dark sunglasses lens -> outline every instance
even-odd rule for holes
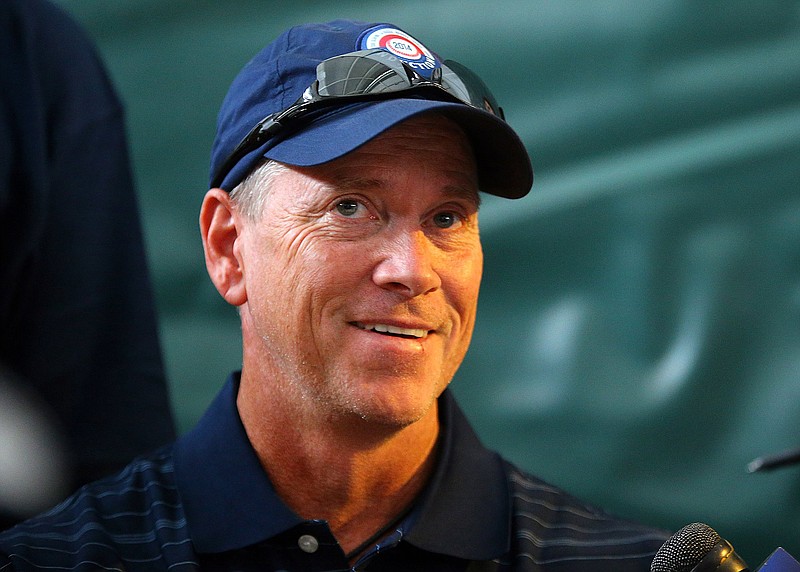
[[[446,60],[442,68],[442,84],[445,89],[460,100],[468,102],[473,106],[487,111],[502,118],[502,113],[498,104],[486,85],[479,77],[466,67],[452,60]]]
[[[395,57],[380,49],[361,51],[334,57],[320,63],[317,68],[317,91],[321,97],[340,97],[399,92],[420,85],[424,85],[429,81],[418,76]],[[482,80],[466,67],[448,59],[441,68],[441,80],[433,80],[434,84],[462,102],[501,116],[498,104]]]
[[[321,96],[348,96],[400,91],[411,87],[411,81],[401,62],[393,58],[386,58],[383,51],[375,52],[348,54],[331,58],[320,63],[317,68],[318,92]]]

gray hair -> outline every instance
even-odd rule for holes
[[[243,181],[230,192],[231,202],[237,210],[250,220],[255,220],[260,217],[273,180],[278,175],[288,170],[286,165],[266,158],[252,170]]]

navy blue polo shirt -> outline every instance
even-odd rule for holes
[[[235,406],[239,375],[233,374],[198,425],[173,445],[135,461],[118,475],[86,486],[59,506],[0,535],[0,570],[137,570],[338,571],[351,569],[325,522],[301,519],[279,499],[248,441]],[[453,571],[457,570],[647,572],[653,555],[669,534],[616,519],[515,468],[479,442],[448,390],[439,401],[441,428],[437,468],[409,515],[400,521],[385,541],[372,547],[354,569],[377,571]]]
[[[325,523],[321,521],[305,521],[288,508],[277,495],[248,440],[236,409],[237,378],[233,378],[194,430],[178,442],[174,451],[175,474],[194,548],[208,563],[226,560],[237,551],[248,549],[247,553],[266,552],[259,560],[271,562],[275,569],[298,570],[329,570],[348,569],[341,549]],[[445,392],[440,402],[443,431],[440,441],[440,462],[429,485],[409,515],[401,521],[385,543],[368,552],[364,560],[385,560],[397,563],[391,567],[379,569],[424,570],[417,561],[428,553],[437,553],[437,570],[463,570],[469,560],[487,560],[508,552],[511,517],[511,496],[501,458],[482,447],[449,393]]]

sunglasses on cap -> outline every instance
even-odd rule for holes
[[[212,187],[220,186],[231,169],[246,155],[314,113],[331,106],[356,102],[388,99],[407,93],[411,96],[421,96],[427,92],[427,99],[436,99],[436,95],[488,112],[504,120],[503,111],[487,87],[479,77],[463,65],[448,59],[432,70],[429,78],[425,77],[402,60],[381,49],[370,49],[339,55],[323,61],[316,67],[316,80],[308,87],[297,101],[284,110],[265,117],[248,133],[225,160],[212,180]]]

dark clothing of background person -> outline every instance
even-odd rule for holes
[[[82,30],[62,10],[42,0],[6,0],[0,3],[0,362],[51,408],[68,446],[74,473],[70,481],[73,487],[119,469],[137,455],[172,440],[175,434],[163,367],[155,313],[127,147],[123,110],[95,49]]]

